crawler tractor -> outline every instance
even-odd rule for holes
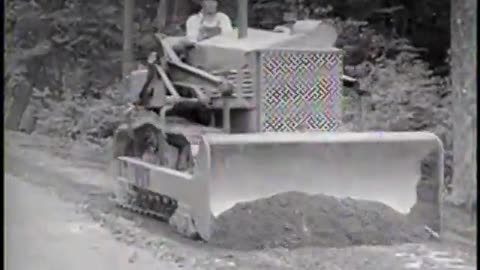
[[[337,36],[333,28],[318,21],[302,21],[271,31],[247,28],[246,18],[241,16],[238,31],[224,34],[199,42],[181,59],[164,35],[156,35],[159,47],[156,60],[150,62],[147,67],[132,72],[128,80],[127,94],[135,98],[148,93],[142,106],[133,106],[126,115],[126,121],[116,132],[114,140],[115,153],[113,166],[116,202],[122,207],[166,220],[182,234],[192,237],[196,235],[207,241],[213,233],[216,217],[239,202],[250,201],[288,191],[299,191],[313,194],[320,193],[335,196],[380,201],[402,212],[408,212],[422,203],[430,206],[428,212],[440,211],[438,204],[416,195],[420,178],[437,186],[443,182],[443,152],[441,143],[434,134],[419,132],[390,133],[386,132],[364,133],[338,132],[342,124],[340,107],[343,82],[352,80],[342,75],[342,51],[332,47]],[[421,174],[420,165],[425,158],[433,155],[437,161],[433,176],[426,180]],[[439,219],[425,221],[431,228],[439,228]],[[310,36],[322,37],[317,42],[307,41]],[[239,7],[246,13],[245,0]],[[158,91],[163,87],[168,91]]]

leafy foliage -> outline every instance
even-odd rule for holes
[[[32,103],[36,108],[37,132],[73,139],[101,143],[109,137],[120,122],[123,105],[121,97],[122,88],[115,86],[120,74],[122,39],[122,6],[114,0],[94,1],[67,0],[53,8],[42,2],[36,7],[29,2],[16,0],[6,10],[8,33],[12,34],[11,40],[15,39],[15,30],[21,36],[27,34],[15,28],[31,14],[38,14],[30,20],[48,25],[46,35],[35,36],[28,46],[11,46],[12,50],[9,54],[13,56],[24,55],[47,41],[51,48],[42,53],[30,53],[28,57],[20,61],[24,66],[24,71],[15,73],[17,81],[28,80],[37,91]],[[336,26],[340,34],[337,46],[347,51],[346,72],[360,79],[362,88],[372,95],[362,99],[362,116],[358,112],[359,100],[348,96],[344,102],[346,123],[353,129],[388,130],[430,130],[441,136],[447,146],[451,148],[450,92],[443,79],[434,76],[425,62],[420,59],[419,50],[405,37],[391,36],[367,18],[378,9],[384,7],[384,1],[353,0],[345,1],[323,0],[319,1],[305,0],[294,6],[302,18],[324,19]],[[157,1],[144,0],[137,2],[135,13],[135,55],[140,58],[156,46],[148,37],[154,30],[154,20]],[[283,23],[283,13],[292,8],[289,1],[251,0],[250,22],[254,26],[267,28]],[[437,17],[437,29],[445,28],[445,0],[437,1],[427,0],[415,5],[408,1],[390,1],[392,5],[404,5],[408,11],[409,27],[413,29],[429,24],[416,19]],[[236,16],[235,1],[223,0],[220,7],[233,18]],[[421,15],[438,10],[437,15],[428,17]],[[8,76],[14,79],[13,70]]]

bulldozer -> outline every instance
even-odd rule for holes
[[[429,182],[436,197],[443,179],[443,145],[434,134],[426,132],[367,132],[359,133],[342,131],[341,100],[345,85],[354,80],[343,75],[342,51],[333,47],[336,37],[335,29],[319,21],[297,21],[272,31],[248,28],[247,1],[239,0],[238,29],[231,33],[224,33],[197,43],[182,60],[162,34],[155,34],[161,57],[152,58],[147,67],[132,71],[127,79],[127,95],[137,97],[147,89],[149,99],[141,106],[132,106],[125,114],[125,123],[118,128],[114,136],[114,155],[112,165],[115,201],[120,206],[132,211],[165,220],[181,234],[209,241],[214,232],[216,218],[237,203],[251,201],[291,191],[377,201],[381,202],[403,213],[407,213],[420,204],[428,204],[427,211],[440,214],[439,202],[425,197],[419,192],[420,182]],[[208,116],[206,121],[170,114],[179,104],[202,109],[201,113]],[[422,174],[421,166],[424,159],[433,157],[435,166],[428,178]],[[440,219],[424,220],[429,227],[440,230]],[[308,41],[311,36],[323,37],[314,42]]]

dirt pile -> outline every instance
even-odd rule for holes
[[[347,199],[339,199],[323,195],[312,196],[293,192],[278,195],[265,199],[239,204],[220,215],[216,224],[216,231],[210,243],[225,248],[249,250],[278,247],[293,248],[308,246],[341,247],[356,245],[389,245],[399,243],[417,242],[428,239],[428,235],[421,225],[410,224],[407,217],[380,203]]]

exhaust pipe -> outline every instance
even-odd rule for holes
[[[248,0],[238,0],[237,3],[237,12],[238,34],[238,38],[241,39],[246,38],[248,34]]]

